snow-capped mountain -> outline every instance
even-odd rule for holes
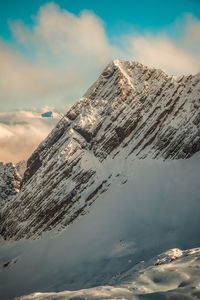
[[[2,210],[0,224],[0,233],[6,239],[13,239],[17,240],[37,235],[55,228],[59,230],[70,224],[79,216],[85,214],[96,199],[111,188],[116,177],[123,185],[129,180],[129,176],[124,165],[130,165],[133,160],[146,158],[157,159],[175,159],[188,158],[200,150],[200,73],[194,76],[169,77],[163,71],[149,68],[139,63],[119,60],[115,60],[104,70],[98,79],[78,102],[64,116],[49,135],[39,146],[29,158],[22,182],[21,192]]]
[[[19,192],[20,188],[21,181],[21,177],[17,170],[17,168],[11,163],[3,164],[3,162],[0,162],[0,209],[5,203],[10,202],[14,195],[15,195]]]

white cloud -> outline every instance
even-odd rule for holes
[[[91,12],[87,11],[82,11],[78,17],[66,10],[61,10],[57,4],[50,3],[41,7],[39,12],[35,20],[35,25],[32,30],[28,28],[20,22],[11,23],[11,28],[16,38],[25,45],[30,47],[34,46],[36,49],[40,49],[40,53],[36,53],[41,55],[41,51],[45,53],[48,48],[48,54],[56,56],[57,59],[64,59],[64,61],[70,63],[70,59],[75,57],[82,63],[83,58],[88,60],[88,62],[95,62],[95,65],[104,63],[109,59],[111,59],[115,51],[119,51],[109,44],[103,24],[102,20]]]
[[[36,98],[47,97],[56,92],[71,87],[75,86],[81,82],[80,76],[71,67],[66,70],[66,66],[59,68],[55,66],[51,65],[44,61],[43,62],[39,61],[31,62],[23,55],[17,51],[12,49],[9,45],[2,41],[0,41],[0,51],[1,69],[0,76],[1,98],[4,102],[8,100],[15,102],[17,102],[20,97],[23,97],[25,106],[27,105],[25,98],[31,99]]]
[[[86,11],[82,11],[80,16],[76,16],[66,10],[61,10],[55,3],[48,3],[40,8],[38,15],[35,18],[35,22],[32,28],[28,27],[20,21],[10,22],[10,27],[15,38],[16,43],[23,49],[23,53],[4,41],[0,41],[0,58],[2,62],[0,78],[1,94],[1,99],[5,100],[9,100],[15,103],[23,97],[25,106],[27,107],[28,101],[32,104],[46,100],[46,102],[62,104],[64,98],[66,103],[72,103],[83,93],[94,80],[108,62],[119,55],[119,50],[109,44],[102,21],[95,15],[91,12]]]
[[[199,52],[200,46],[200,21],[191,14],[186,14],[185,17],[186,26],[185,27],[185,34],[181,37],[181,41],[180,42],[183,47],[192,53],[200,58],[200,50]]]
[[[145,34],[144,36],[138,35],[134,35],[126,37],[127,44],[129,47],[129,56],[132,57],[146,65],[149,66],[162,69],[170,74],[174,74],[178,75],[183,74],[194,74],[200,71],[200,59],[188,51],[184,49],[177,44],[171,39],[167,36],[163,34],[162,35],[154,36],[150,34]]]
[[[200,54],[199,50],[200,46],[200,21],[191,14],[187,13],[179,18],[172,24],[157,34],[153,34],[148,31],[143,34],[133,33],[125,36],[123,41],[126,45],[125,49],[128,57],[139,61],[149,66],[162,69],[171,75],[173,74],[177,75],[186,74],[195,74],[200,72]]]
[[[32,111],[24,111],[5,113],[0,113],[0,160],[4,162],[17,162],[24,159],[28,159],[28,158],[41,141],[47,136],[50,131],[55,125],[60,117],[57,111],[54,114],[54,118],[41,118],[41,112],[47,111],[49,107],[47,107],[40,110]]]

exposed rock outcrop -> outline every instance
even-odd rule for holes
[[[16,168],[21,177],[22,178],[23,178],[25,170],[27,169],[27,161],[25,160],[23,160],[21,161],[16,164]]]
[[[1,208],[12,199],[14,195],[15,195],[19,192],[20,188],[21,178],[17,170],[13,164],[11,163],[3,164],[1,161],[0,163],[0,208]]]

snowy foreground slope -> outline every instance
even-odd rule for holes
[[[15,242],[11,241],[1,241],[0,256],[0,294],[2,299],[10,299],[34,292],[56,292],[68,290],[78,290],[97,286],[122,285],[123,274],[132,274],[133,269],[147,264],[150,259],[171,248],[187,249],[198,247],[200,242],[199,214],[200,210],[199,185],[199,155],[197,154],[186,160],[170,160],[166,161],[146,159],[126,162],[113,165],[113,179],[112,186],[95,201],[86,214],[78,218],[58,235],[53,232],[43,233],[40,239],[26,239]],[[200,268],[194,268],[199,262],[188,267],[188,273],[193,282],[193,274],[199,274],[194,277],[195,283],[200,276]],[[182,274],[179,283],[174,279],[173,289],[187,278]],[[156,257],[150,265],[154,265],[157,259]],[[160,281],[164,280],[161,273]],[[101,299],[106,299],[103,295]]]
[[[28,160],[26,169],[22,182],[22,189],[10,204],[9,203],[1,213],[0,224],[0,234],[6,239],[13,239],[18,240],[24,237],[38,236],[44,231],[55,229],[60,230],[74,221],[77,217],[86,212],[94,201],[98,199],[100,194],[110,189],[114,178],[112,173],[113,165],[127,163],[134,158],[150,158],[173,159],[188,158],[200,150],[200,100],[199,96],[200,90],[200,73],[194,76],[170,77],[160,70],[151,69],[139,63],[119,60],[114,60],[103,72],[98,79],[87,92],[66,114],[49,135],[39,146]]]
[[[179,249],[172,249],[169,251],[163,253],[157,258],[152,259],[146,263],[143,262],[134,267],[122,275],[118,275],[118,281],[122,282],[112,286],[102,286],[75,291],[66,291],[55,293],[34,293],[34,294],[18,298],[20,300],[30,300],[34,299],[38,300],[57,299],[70,300],[74,299],[81,300],[85,299],[89,300],[98,299],[110,299],[114,300],[121,299],[129,300],[152,299],[156,300],[169,299],[179,300],[188,299],[199,299],[200,297],[199,272],[200,264],[200,248],[183,251]]]

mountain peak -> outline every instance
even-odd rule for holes
[[[139,63],[120,60],[115,60],[107,66],[97,80],[77,103],[73,105],[48,136],[36,149],[27,162],[27,168],[23,177],[22,188],[19,194],[2,214],[0,222],[0,231],[5,238],[13,238],[18,239],[36,234],[45,230],[50,230],[56,227],[60,228],[69,224],[80,215],[84,213],[94,201],[112,185],[112,170],[120,161],[129,162],[133,159],[155,158],[170,159],[189,158],[200,149],[200,136],[199,127],[200,123],[199,100],[200,80],[198,76],[186,76],[176,79],[167,75],[163,71],[147,67]],[[20,209],[24,206],[28,209]],[[127,181],[125,176],[123,182]]]

